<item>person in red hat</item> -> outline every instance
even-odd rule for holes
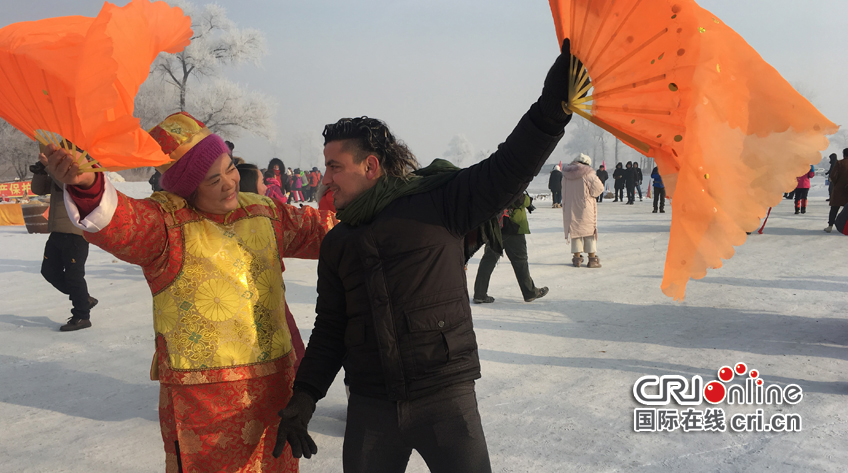
[[[280,458],[272,457],[279,412],[291,398],[296,359],[291,330],[286,320],[282,257],[317,259],[323,238],[336,222],[334,214],[309,207],[297,208],[254,193],[239,193],[239,175],[224,141],[185,112],[172,115],[150,132],[172,161],[160,167],[162,191],[140,201],[119,193],[101,173],[81,173],[73,158],[63,150],[52,147],[48,156],[40,156],[52,175],[66,185],[66,202],[72,222],[84,231],[87,240],[123,260],[141,266],[153,295],[153,319],[157,342],[150,377],[160,382],[159,414],[166,455],[166,471],[254,471],[297,472],[299,463],[288,448]]]

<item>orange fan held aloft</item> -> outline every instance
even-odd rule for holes
[[[796,186],[795,178],[821,159],[820,152],[828,147],[827,135],[835,133],[838,128],[798,93],[733,30],[691,0],[549,0],[560,42],[570,37],[571,52],[584,66],[575,63],[569,87],[569,101],[564,107],[598,125],[644,155],[655,159],[674,208],[662,288],[666,295],[682,301],[688,279],[705,277],[708,268],[719,268],[746,239],[746,233],[755,230],[768,208],[780,202],[783,192]]]
[[[77,16],[18,23],[0,29],[0,116],[32,139],[67,149],[83,162],[80,169],[89,171],[116,170],[164,164],[169,160],[154,139],[140,127],[140,121],[133,116],[135,94],[149,74],[150,65],[160,52],[178,53],[191,42],[191,20],[179,9],[160,2],[134,0],[122,8],[106,3],[96,18]],[[81,156],[68,141],[86,152]],[[85,161],[86,153],[92,158]]]

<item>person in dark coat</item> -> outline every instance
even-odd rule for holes
[[[464,265],[469,257],[465,237],[481,233],[497,245],[496,215],[520,197],[558,144],[572,115],[563,110],[571,67],[570,44],[565,39],[562,52],[548,74],[540,99],[533,104],[504,143],[488,158],[462,171],[440,159],[417,171],[417,160],[403,143],[397,140],[382,121],[366,117],[346,118],[324,128],[325,183],[333,193],[339,223],[324,239],[319,258],[315,325],[287,407],[281,413],[275,455],[290,443],[294,456],[312,456],[318,449],[306,430],[318,400],[324,397],[342,366],[350,389],[342,464],[345,472],[402,472],[413,450],[417,450],[433,472],[492,472],[477,405],[473,381],[481,376]]]
[[[602,164],[596,172],[596,175],[601,182],[602,186],[604,186],[604,190],[597,198],[597,202],[603,202],[604,194],[606,190],[605,185],[606,180],[608,180],[609,176],[608,172],[605,170],[605,166]]]
[[[828,192],[828,199],[825,200],[828,202],[830,201],[830,195],[832,192],[832,184],[830,178],[831,172],[834,168],[835,165],[838,161],[838,157],[836,153],[832,153],[829,157],[830,163],[828,170],[825,174],[827,180]]]
[[[653,180],[654,193],[653,200],[653,213],[657,213],[659,208],[659,213],[665,213],[664,209],[666,194],[662,178],[658,170],[658,167],[655,166],[652,171],[651,176]]]
[[[162,190],[162,188],[160,184],[161,174],[158,170],[155,170],[153,174],[149,179],[148,182],[151,186],[152,192],[158,192]]]
[[[614,192],[615,198],[613,202],[624,202],[623,191],[625,183],[624,174],[624,170],[621,163],[616,163],[615,168],[613,173],[614,185]]]
[[[823,230],[829,234],[833,229],[837,216],[839,213],[839,208],[848,205],[848,148],[843,150],[843,159],[838,161],[832,168],[830,172],[831,188],[830,211],[828,221],[828,226]]]
[[[551,172],[548,186],[552,193],[553,204],[551,208],[561,208],[561,202],[562,196],[561,192],[562,188],[562,175],[559,164],[554,166]]]
[[[638,162],[633,161],[633,170],[635,178],[635,188],[638,193],[640,202],[642,200],[642,194],[641,187],[643,180],[643,175],[641,169],[638,164]]]
[[[63,184],[51,176],[41,161],[30,167],[33,174],[31,188],[32,192],[39,195],[50,195],[50,204],[48,218],[48,230],[50,234],[45,246],[41,269],[42,277],[59,291],[68,296],[72,303],[71,316],[66,323],[58,329],[64,332],[78,330],[91,327],[90,314],[92,308],[97,304],[98,300],[90,296],[85,278],[85,265],[89,252],[89,244],[82,235],[83,231],[73,225],[65,206]],[[46,159],[46,154],[50,154],[49,150],[42,144],[40,158]]]
[[[635,191],[636,175],[634,171],[632,162],[627,162],[623,173],[624,181],[625,186],[627,191],[627,200],[626,204],[633,205],[635,201]]]

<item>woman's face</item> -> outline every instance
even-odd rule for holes
[[[275,164],[274,166],[273,164],[272,170],[277,171],[279,171],[280,168],[279,165]]]
[[[238,194],[240,177],[237,169],[229,155],[225,152],[214,162],[196,191],[196,197],[193,204],[198,210],[212,214],[225,214],[238,208]]]
[[[257,181],[256,185],[258,194],[264,196],[266,192],[267,188],[264,181],[263,175],[259,172],[256,173],[257,177]]]

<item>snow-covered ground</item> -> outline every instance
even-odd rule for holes
[[[607,202],[600,205],[599,269],[574,268],[561,228],[561,213],[542,200],[530,218],[529,250],[532,275],[538,285],[551,287],[548,297],[524,304],[509,264],[504,260],[494,272],[490,294],[498,300],[493,304],[472,306],[483,372],[477,391],[494,472],[720,471],[845,471],[848,464],[846,397],[848,393],[848,272],[845,236],[823,233],[828,209],[819,177],[815,179],[807,214],[795,216],[788,200],[775,208],[763,235],[753,234],[725,266],[689,284],[685,303],[669,301],[659,290],[671,213],[653,215],[648,201],[629,206]],[[93,247],[86,267],[90,292],[101,301],[92,314],[93,328],[64,334],[56,329],[69,315],[69,302],[40,277],[39,268],[46,235],[28,235],[22,227],[0,227],[0,361],[0,472],[151,472],[165,469],[157,416],[158,384],[148,379],[153,343],[150,294],[140,271]],[[758,369],[765,384],[797,384],[803,389],[804,399],[795,406],[725,406],[727,413],[751,413],[761,407],[767,418],[778,412],[799,414],[803,419],[802,432],[634,433],[634,381],[645,375],[680,375],[715,380],[718,367],[739,362]],[[340,472],[346,399],[339,376],[326,399],[321,401],[310,426],[319,447],[319,455],[301,462],[303,472]],[[306,340],[314,320],[315,261],[288,260],[285,276],[288,300]],[[118,187],[137,197],[148,193],[147,183],[120,183]],[[422,460],[414,454],[408,472],[428,471]],[[548,176],[542,175],[531,186],[531,193],[543,193]],[[479,257],[468,268],[469,287],[473,284]]]

